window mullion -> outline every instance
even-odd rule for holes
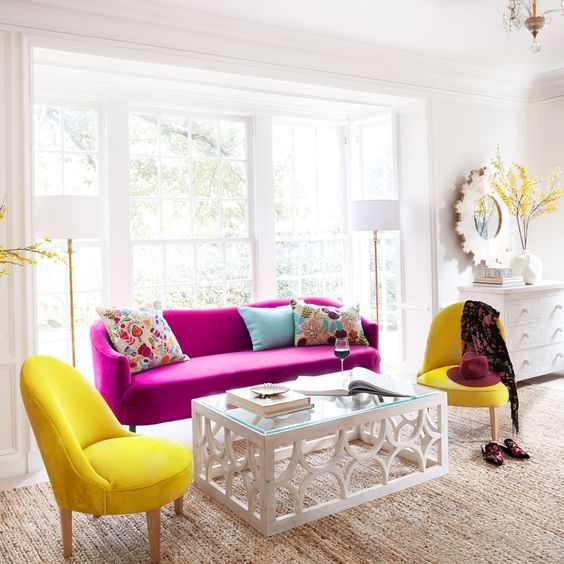
[[[112,242],[108,247],[109,299],[111,304],[133,304],[133,278],[132,247],[130,239],[129,180],[129,144],[128,121],[128,106],[125,102],[110,101],[107,106],[106,146],[108,179],[107,183],[106,202],[108,223],[107,228],[108,240]]]

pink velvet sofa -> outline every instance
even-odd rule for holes
[[[184,353],[190,356],[190,361],[161,366],[131,375],[128,358],[112,349],[103,321],[94,322],[90,332],[96,386],[121,423],[132,427],[191,418],[191,399],[224,392],[228,389],[254,385],[259,383],[288,381],[300,375],[317,375],[338,370],[340,365],[331,346],[287,347],[254,352],[244,321],[235,307],[200,310],[167,310],[163,312]],[[347,368],[361,366],[379,372],[378,331],[376,324],[362,317],[363,328],[370,346],[353,346],[345,364]],[[309,297],[304,300],[311,304],[339,306],[339,302],[319,297]],[[270,300],[249,305],[257,307],[275,307],[287,304],[289,300]]]

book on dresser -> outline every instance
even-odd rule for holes
[[[518,287],[525,286],[524,280],[522,276],[478,276],[474,278],[474,285],[480,286],[503,287]]]
[[[267,397],[260,397],[248,387],[236,389],[227,390],[227,401],[232,404],[262,416],[265,417],[284,414],[312,408],[311,398],[300,393],[290,390],[284,393]]]

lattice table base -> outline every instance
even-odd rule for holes
[[[193,402],[193,440],[196,484],[266,536],[271,535],[440,476],[448,471],[447,440],[447,411],[445,394],[439,393],[402,403],[392,404],[371,411],[351,414],[345,417],[270,434],[262,434],[197,402]]]

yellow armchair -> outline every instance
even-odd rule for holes
[[[498,429],[498,407],[507,403],[509,396],[506,386],[501,382],[493,386],[475,387],[461,385],[449,379],[447,375],[448,369],[459,365],[462,355],[461,330],[461,321],[464,305],[463,301],[446,307],[438,313],[431,324],[422,369],[418,372],[417,380],[419,384],[446,391],[448,399],[448,405],[467,407],[486,407],[490,409],[490,419],[492,440],[497,441]],[[503,328],[498,318],[498,326],[503,337]]]
[[[158,562],[160,551],[160,507],[174,501],[176,513],[181,513],[183,495],[193,479],[192,450],[172,441],[128,433],[120,424],[100,394],[72,367],[54,358],[46,356],[32,356],[22,366],[20,383],[22,396],[60,511],[64,554],[68,558],[72,553],[72,510],[97,516],[146,512],[152,562]]]

